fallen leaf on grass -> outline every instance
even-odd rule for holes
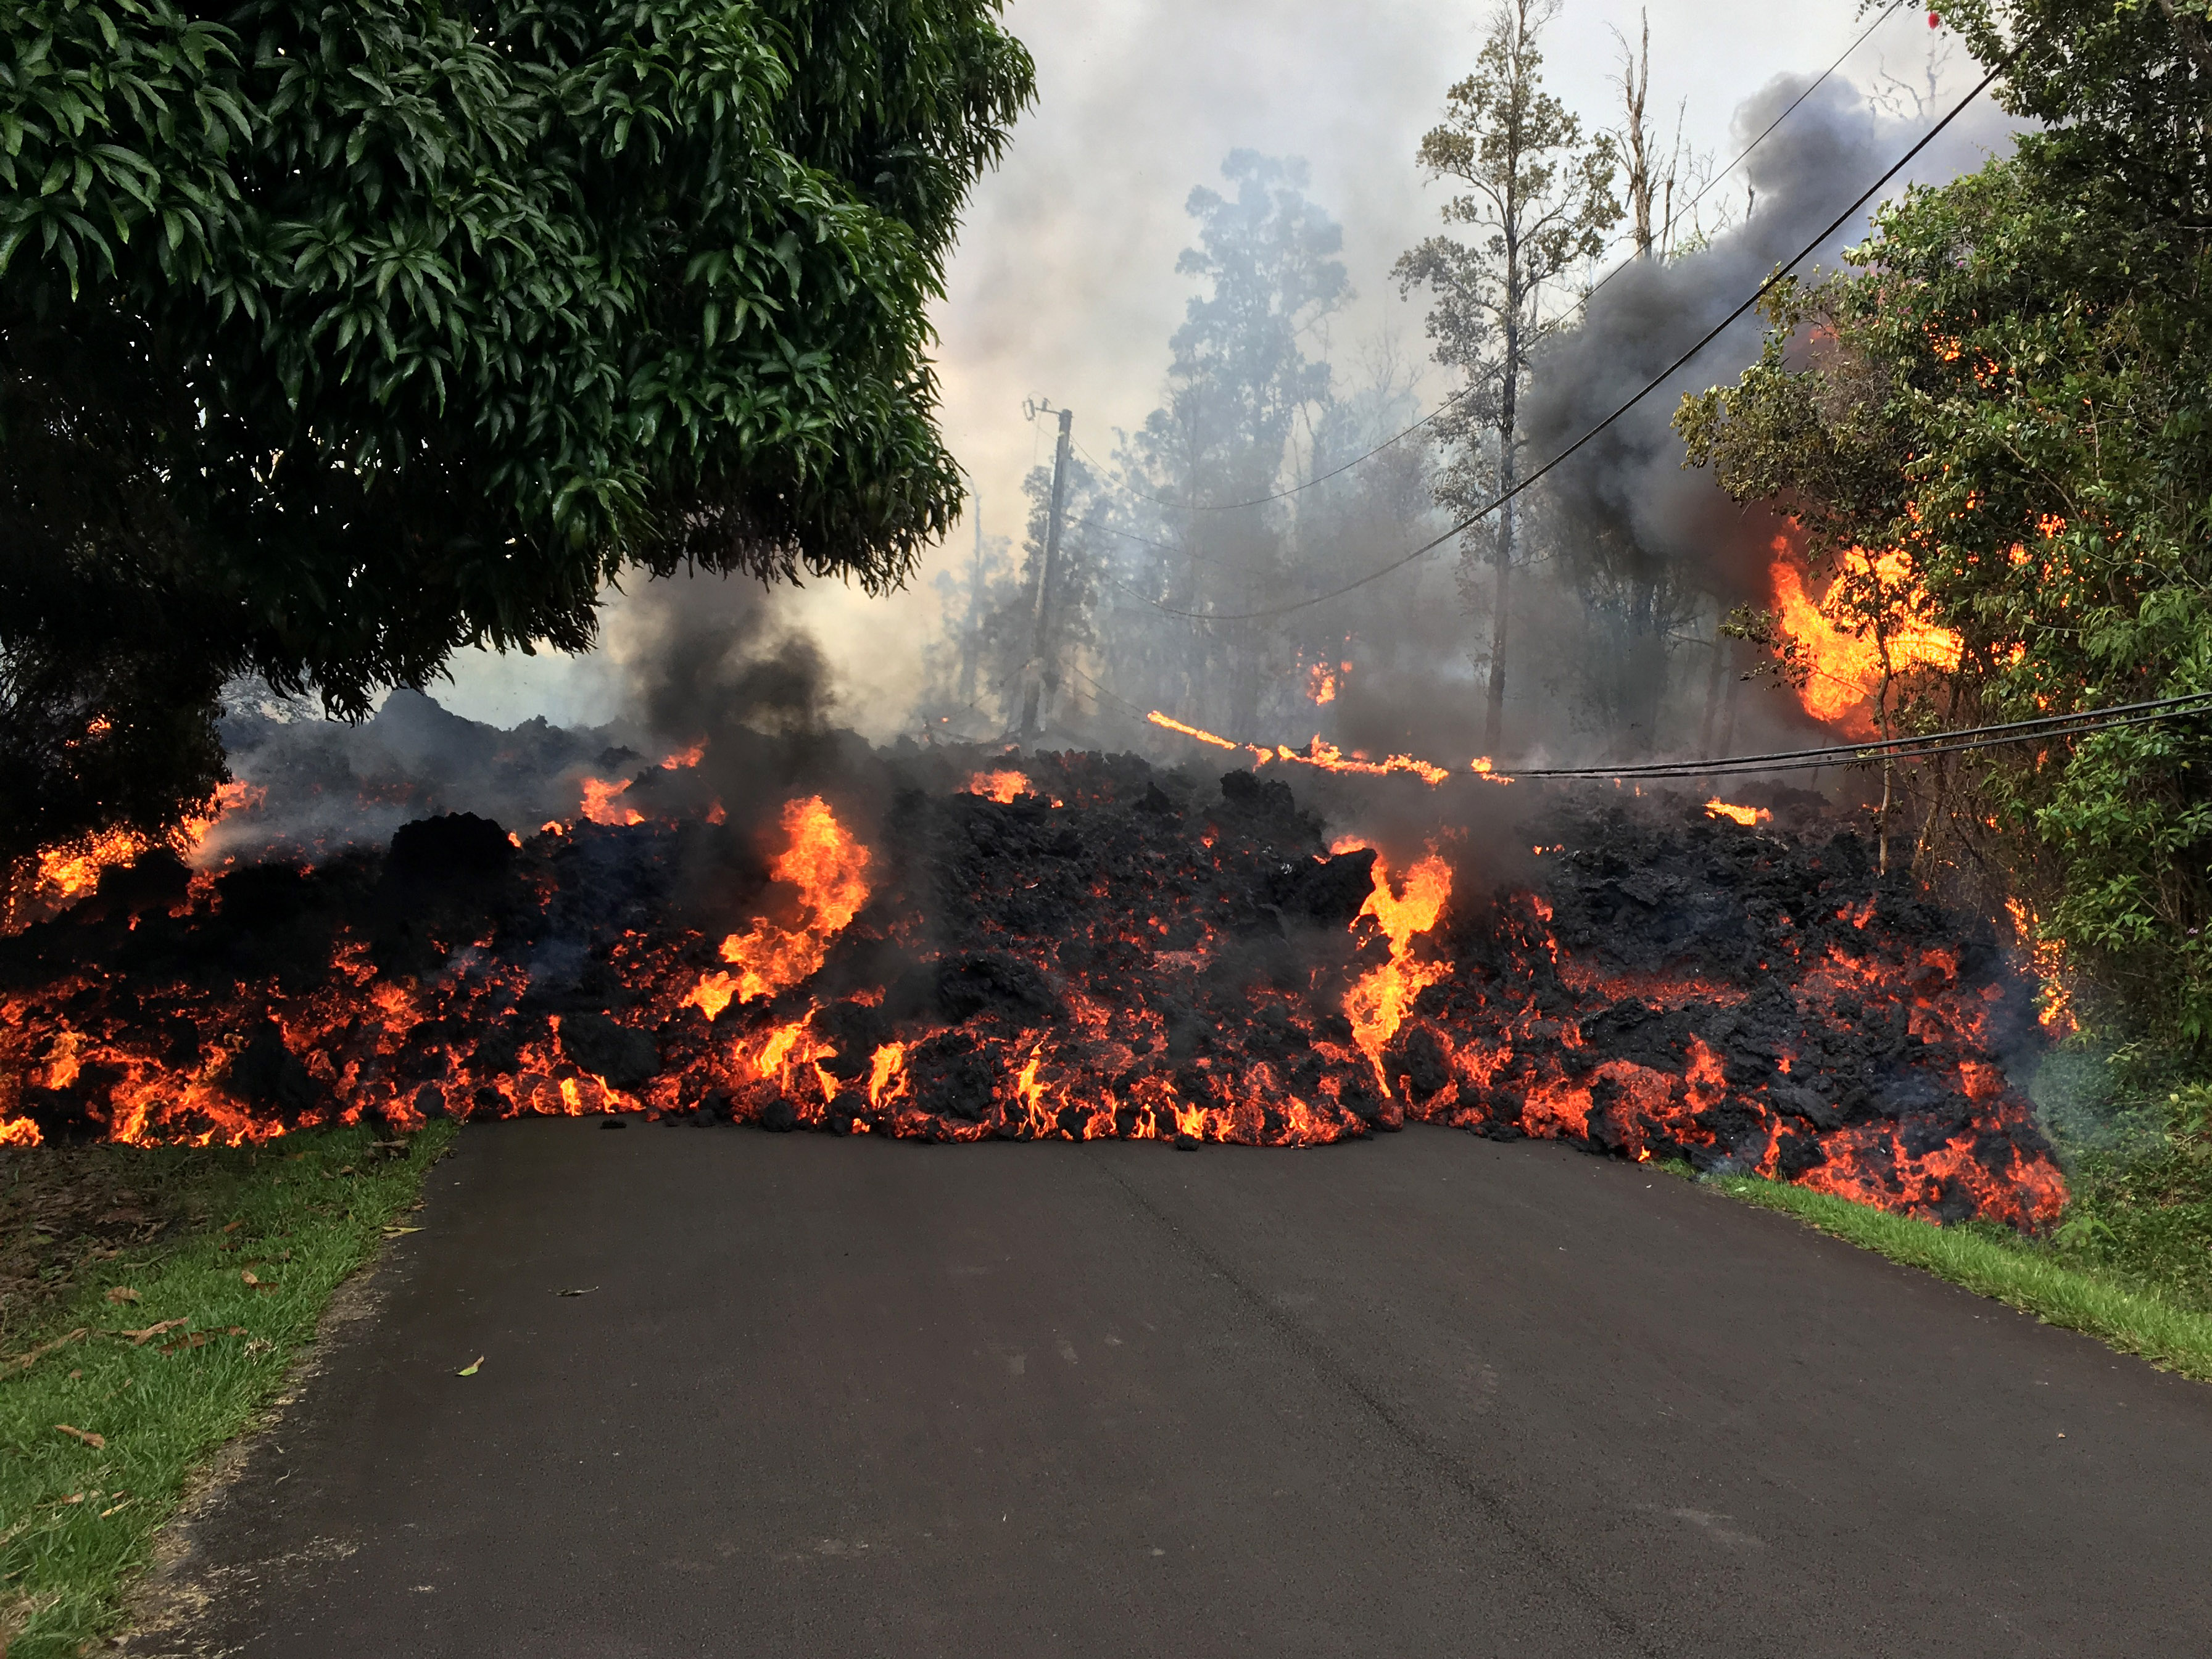
[[[228,1224],[221,1230],[225,1235],[234,1231],[244,1224],[242,1217]]]
[[[574,1297],[585,1296],[593,1292],[599,1287],[595,1286],[586,1288],[558,1290],[554,1293],[562,1297]]]
[[[141,1295],[137,1290],[124,1286],[116,1286],[106,1291],[106,1299],[112,1303],[121,1304],[136,1304],[141,1300]]]
[[[126,1497],[120,1502],[100,1511],[100,1518],[106,1518],[134,1502],[135,1498]]]
[[[53,1340],[39,1347],[5,1363],[4,1370],[27,1370],[38,1360],[71,1343],[86,1338],[89,1334],[89,1328],[81,1328]]]
[[[387,1225],[382,1230],[385,1237],[393,1237],[418,1232],[424,1230],[419,1226],[399,1225]]]
[[[241,1281],[246,1285],[258,1291],[275,1291],[280,1288],[276,1283],[261,1279],[250,1270],[242,1270],[240,1275]]]
[[[189,1321],[184,1317],[160,1322],[140,1330],[118,1330],[115,1334],[130,1339],[134,1346],[141,1346],[150,1339],[188,1324]]]
[[[484,1359],[485,1356],[479,1356],[477,1359],[458,1371],[456,1375],[465,1377],[477,1375]]]
[[[104,1437],[95,1432],[84,1431],[66,1424],[58,1424],[54,1426],[59,1431],[95,1449],[104,1449],[106,1443]]]
[[[84,1501],[86,1494],[79,1492],[68,1495],[58,1500],[58,1504],[64,1506],[79,1504]]]

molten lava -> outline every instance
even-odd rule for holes
[[[1331,849],[1280,778],[1239,769],[1205,786],[1125,756],[1032,755],[1011,799],[957,787],[970,774],[927,756],[859,794],[890,803],[864,827],[818,795],[796,794],[768,826],[586,823],[515,842],[495,823],[454,816],[406,825],[383,859],[110,884],[68,915],[0,941],[0,1140],[251,1141],[319,1122],[644,1110],[665,1118],[945,1139],[1116,1137],[1310,1146],[1429,1120],[1492,1136],[1559,1138],[1603,1153],[1763,1173],[1919,1214],[2047,1225],[2065,1189],[2029,1106],[1997,1064],[2034,1026],[2032,998],[1986,929],[1890,895],[1855,836],[1759,836],[1686,799],[1530,822],[1519,843],[1545,849],[1531,889],[1493,889],[1432,850],[1404,868],[1344,836]],[[687,924],[766,827],[771,882],[734,932]]]
[[[582,780],[580,811],[585,819],[594,823],[613,826],[634,826],[645,823],[647,815],[634,806],[620,803],[619,799],[631,787],[631,780],[616,781],[588,777]]]
[[[967,784],[967,793],[1003,804],[1010,804],[1019,797],[1036,793],[1029,777],[1018,770],[995,769],[975,772]]]

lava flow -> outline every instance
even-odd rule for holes
[[[2036,1028],[2033,994],[1993,936],[1877,880],[1865,847],[1848,830],[1816,842],[1763,831],[1690,800],[1532,820],[1534,872],[1495,886],[1456,841],[1400,857],[1323,835],[1281,780],[1237,770],[1212,785],[1125,757],[1029,755],[1020,772],[933,755],[893,762],[868,788],[795,793],[755,823],[611,814],[524,839],[465,814],[407,824],[386,851],[197,876],[172,858],[111,870],[70,913],[0,941],[0,1139],[258,1140],[314,1122],[643,1110],[663,1119],[953,1140],[1104,1137],[1313,1146],[1396,1128],[1409,1118],[1788,1179],[1913,1213],[2045,1226],[2064,1201],[2059,1171],[1998,1058]]]

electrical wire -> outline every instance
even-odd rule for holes
[[[2037,720],[1850,745],[1727,757],[1712,761],[1645,763],[1628,766],[1552,769],[1516,769],[1505,775],[1516,779],[1644,781],[1655,779],[1713,776],[1821,769],[1832,766],[1863,766],[2027,743],[2046,742],[2155,722],[2212,714],[2212,692]]]
[[[1778,267],[1772,276],[1668,367],[1613,411],[1529,474],[1439,535],[1388,564],[1327,592],[1280,605],[1237,612],[1195,611],[1151,601],[1162,612],[1202,621],[1249,621],[1289,614],[1336,599],[1397,571],[1457,536],[1526,491],[1632,410],[1784,282],[1791,270],[1822,248],[1863,205],[1937,137],[2009,65],[2009,57],[1999,63],[1897,161],[1798,253]]]
[[[1294,495],[1347,472],[1421,430],[1487,384],[1483,380],[1463,387],[1412,424],[1361,454],[1311,478],[1250,501],[1229,503],[1172,502],[1108,478],[1108,488],[1152,505],[1179,511],[1230,511],[1250,508]],[[1717,173],[1664,222],[1662,235],[1671,238],[1672,228],[1724,179],[1729,175],[1858,49],[1907,0],[1893,0],[1857,37]],[[1612,280],[1635,266],[1642,257],[1640,250],[1577,295],[1568,311],[1536,328],[1526,347],[1530,350],[1565,325]],[[1103,474],[1105,467],[1078,441],[1073,446]]]

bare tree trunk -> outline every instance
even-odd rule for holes
[[[1712,645],[1698,741],[1700,759],[1712,759],[1716,721],[1720,708],[1724,677],[1727,637],[1720,632],[1721,618],[1718,604],[1716,600],[1716,635]]]
[[[1627,189],[1633,216],[1633,234],[1638,257],[1650,257],[1654,244],[1652,200],[1654,186],[1649,150],[1649,134],[1645,116],[1649,82],[1649,12],[1642,13],[1642,32],[1639,50],[1631,54],[1623,38],[1624,59],[1622,82],[1626,123],[1623,136],[1628,153]]]
[[[1496,573],[1492,649],[1486,721],[1485,749],[1494,757],[1503,751],[1503,724],[1506,681],[1505,658],[1510,638],[1510,576],[1514,544],[1516,503],[1510,498],[1516,476],[1515,448],[1521,346],[1519,327],[1522,297],[1516,216],[1508,212],[1506,238],[1507,276],[1502,393],[1498,422],[1499,453],[1498,471],[1500,517],[1494,549]]]

